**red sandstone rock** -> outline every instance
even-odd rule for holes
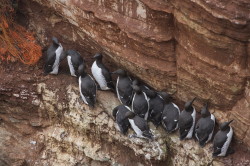
[[[47,44],[52,35],[57,36],[67,48],[79,49],[89,65],[93,61],[89,58],[98,51],[105,52],[107,64],[111,61],[124,68],[158,90],[165,90],[169,92],[178,91],[174,97],[181,101],[197,96],[196,106],[201,106],[207,99],[219,122],[229,119],[235,119],[233,126],[237,140],[242,141],[250,148],[250,113],[249,109],[250,101],[249,95],[250,72],[249,68],[250,60],[250,13],[250,0],[168,0],[129,0],[125,1],[101,0],[96,1],[90,0],[83,1],[79,0],[30,0],[20,4],[21,10],[29,20],[30,29],[36,31],[41,43]],[[17,99],[11,96],[13,92],[4,92],[12,101]],[[110,69],[116,69],[113,65]]]
[[[241,140],[245,140],[245,134],[249,127],[249,120],[241,119],[239,113],[243,110],[239,110],[237,105],[248,105],[250,101],[242,103],[246,98],[243,94],[247,89],[247,84],[249,84],[249,62],[250,14],[250,3],[246,0],[235,1],[203,0],[173,0],[169,1],[157,0],[142,0],[114,1],[110,0],[102,1],[87,1],[75,0],[67,1],[59,0],[42,2],[38,0],[34,0],[45,6],[49,7],[71,23],[72,27],[59,28],[63,19],[50,13],[43,12],[44,17],[38,19],[44,19],[54,26],[54,29],[58,29],[67,33],[61,33],[55,30],[51,30],[38,20],[31,18],[30,23],[37,29],[44,29],[46,36],[55,33],[62,41],[75,42],[81,44],[88,53],[87,57],[91,56],[96,52],[100,50],[110,57],[108,59],[122,66],[145,82],[158,90],[165,90],[169,92],[177,91],[176,96],[178,99],[184,101],[195,96],[199,98],[197,105],[200,106],[208,99],[212,107],[224,118],[234,117],[236,122],[234,124],[237,138]],[[32,4],[33,12],[35,13],[36,4]],[[248,141],[244,141],[249,147],[250,145]],[[71,28],[72,32],[66,32]]]

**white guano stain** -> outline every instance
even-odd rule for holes
[[[137,4],[138,4],[136,12],[138,17],[140,17],[144,19],[146,19],[146,10],[144,4],[138,0],[136,0]]]

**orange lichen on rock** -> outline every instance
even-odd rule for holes
[[[35,39],[32,33],[27,31],[24,27],[15,23],[11,17],[5,17],[7,12],[9,16],[13,10],[10,5],[10,4],[5,3],[5,8],[0,7],[2,8],[0,15],[0,60],[15,61],[16,59],[21,61],[21,62],[25,64],[32,65],[36,64],[39,59],[42,55],[42,47],[37,44]]]

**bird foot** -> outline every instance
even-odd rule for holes
[[[132,134],[128,136],[130,137],[128,138],[139,138],[136,134]]]

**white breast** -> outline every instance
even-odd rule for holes
[[[136,126],[133,119],[129,119],[129,121],[133,129],[136,133],[138,137],[144,137],[142,135],[142,131]]]
[[[70,71],[71,75],[71,76],[75,76],[76,78],[76,74],[71,60],[71,56],[67,56],[67,59]]]
[[[97,66],[96,61],[92,64],[92,67],[91,68],[92,74],[102,90],[106,90],[111,89],[107,87],[107,83],[102,73],[102,69]]]
[[[134,110],[134,101],[136,94],[135,92],[132,100],[132,112],[136,112]]]
[[[52,68],[53,68],[52,72],[49,73],[51,74],[58,74],[59,67],[60,61],[60,57],[63,51],[63,48],[61,44],[59,44],[59,46],[56,50],[56,58]]]
[[[145,93],[146,92],[143,92],[146,102],[147,100],[148,109],[145,115],[144,119],[147,120],[148,119],[149,107],[149,99]]]
[[[179,114],[180,114],[180,110],[178,106],[176,104],[172,103],[175,108],[177,108]]]
[[[228,134],[227,135],[227,139],[222,148],[221,149],[221,153],[217,156],[225,156],[227,151],[232,139],[233,134],[233,130],[231,126],[230,125],[230,130]]]
[[[193,113],[191,115],[193,119],[193,123],[192,126],[189,131],[186,137],[188,139],[192,138],[194,128],[195,124],[196,111],[194,107]]]
[[[117,96],[121,104],[123,104],[121,100],[121,97],[118,90],[119,79],[119,75],[117,79],[116,88]]]

